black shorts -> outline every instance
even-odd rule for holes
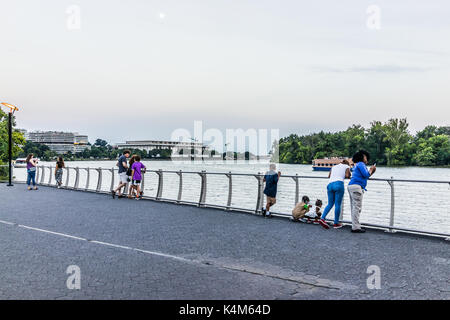
[[[141,184],[141,180],[132,180],[132,185],[136,185],[136,186]]]

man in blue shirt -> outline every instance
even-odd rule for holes
[[[352,233],[363,233],[366,231],[361,226],[359,220],[362,207],[363,194],[366,189],[367,183],[367,179],[374,174],[376,170],[376,166],[374,165],[368,170],[366,166],[370,157],[369,153],[363,150],[359,150],[353,157],[352,160],[354,164],[353,173],[352,177],[348,185],[348,190],[350,198],[351,207],[352,229]]]
[[[129,150],[125,150],[121,156],[118,159],[116,166],[118,166],[119,180],[119,184],[116,189],[115,189],[111,191],[113,199],[114,198],[115,198],[116,193],[119,192],[118,196],[121,197],[122,195],[122,188],[126,186],[128,182],[127,170],[128,168],[127,160],[130,156],[131,152]]]
[[[276,165],[274,164],[270,164],[270,169],[267,173],[266,171],[264,178],[264,182],[266,183],[264,191],[264,195],[265,194],[267,199],[266,204],[266,208],[262,208],[262,215],[268,218],[271,218],[270,207],[274,205],[276,202],[277,184],[281,173],[280,171],[276,172]]]

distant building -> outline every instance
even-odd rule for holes
[[[52,151],[59,154],[65,154],[69,152],[73,153],[78,153],[90,148],[87,135],[81,135],[77,133],[69,132],[45,131],[34,131],[32,132],[27,132],[25,136],[27,140],[36,143],[47,145],[50,149]]]
[[[125,143],[121,143],[117,144],[117,148],[122,149],[135,149],[142,150],[148,152],[157,149],[161,150],[166,149],[172,150],[172,157],[189,157],[192,149],[197,156],[209,153],[209,147],[204,145],[199,142],[181,142],[171,141],[149,140],[143,140],[141,141],[126,141]]]

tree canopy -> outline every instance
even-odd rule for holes
[[[8,161],[8,144],[9,140],[8,133],[8,114],[0,109],[0,164]],[[13,115],[13,133],[12,137],[13,141],[12,155],[14,160],[18,156],[21,151],[22,153],[22,147],[25,143],[24,137],[22,133],[14,129],[15,123],[15,118]]]
[[[386,122],[373,121],[368,129],[358,125],[354,125],[343,131],[333,133],[321,131],[317,133],[301,136],[293,134],[279,140],[275,147],[274,155],[278,154],[280,163],[305,164],[310,164],[313,159],[328,157],[351,157],[357,150],[364,149],[370,153],[372,162],[383,165],[394,166],[412,165],[429,166],[450,166],[450,126],[443,127],[429,126],[413,135],[408,130],[409,125],[406,119],[391,119]]]

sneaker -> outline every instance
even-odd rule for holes
[[[362,228],[360,229],[353,230],[352,228],[351,232],[354,233],[365,233],[366,231],[366,230]]]
[[[270,214],[266,214],[265,217],[266,218],[270,218],[268,219],[272,218],[272,214],[268,213]]]
[[[26,188],[29,190],[32,190],[31,187]]]
[[[140,197],[136,197],[135,200],[140,200]]]
[[[35,187],[32,189],[37,190],[38,190],[38,187]]]
[[[266,214],[266,209],[264,208],[261,209],[262,216],[264,216],[265,218]]]
[[[338,229],[343,227],[343,225],[339,223],[338,224],[334,224],[333,227],[334,229]]]
[[[308,220],[304,218],[300,218],[297,220],[303,223],[308,223]]]
[[[114,190],[111,191],[112,197],[114,200],[115,198],[115,196],[116,194]]]
[[[318,225],[319,224],[318,219],[315,219],[313,222],[314,225]]]
[[[325,229],[329,229],[329,225],[327,223],[324,219],[321,219],[317,222]]]

